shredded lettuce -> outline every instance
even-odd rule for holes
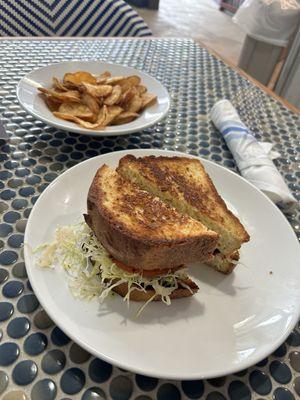
[[[145,277],[138,273],[130,273],[121,269],[115,264],[107,251],[99,242],[91,230],[84,222],[80,222],[73,225],[64,226],[56,229],[53,242],[39,246],[35,251],[41,254],[38,261],[39,266],[45,268],[53,268],[62,266],[67,273],[69,278],[69,287],[74,297],[88,299],[99,298],[102,303],[112,292],[113,288],[123,283],[128,283],[128,292],[124,298],[129,306],[130,294],[133,290],[146,291],[146,288],[152,287],[155,293],[148,301],[143,304],[138,313],[139,316],[144,309],[156,296],[160,296],[164,304],[171,305],[170,294],[178,288],[178,281],[183,286],[190,290],[189,286],[181,282],[187,278],[187,270],[183,269],[157,277]]]

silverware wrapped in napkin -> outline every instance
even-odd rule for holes
[[[282,207],[287,208],[294,208],[297,202],[274,164],[272,160],[280,156],[279,153],[272,151],[272,144],[268,143],[258,142],[247,127],[242,122],[236,110],[228,100],[221,100],[214,105],[210,113],[210,116],[214,124],[222,134],[234,158],[241,175],[265,193],[273,202]]]

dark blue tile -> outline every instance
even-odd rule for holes
[[[181,399],[181,395],[180,392],[176,386],[170,383],[163,383],[159,388],[157,392],[157,400],[171,400],[169,399],[175,400],[179,400]],[[114,400],[119,400],[117,396]]]
[[[286,345],[283,343],[282,345],[277,348],[277,350],[272,354],[276,357],[281,357],[285,356],[285,355],[287,352]]]
[[[183,392],[191,399],[198,399],[203,395],[204,391],[204,384],[202,380],[193,380],[189,381],[182,381],[181,384]]]
[[[4,283],[7,279],[8,279],[9,275],[8,271],[2,268],[0,268],[0,284]]]
[[[35,295],[33,294],[26,294],[19,299],[17,305],[19,312],[24,313],[31,313],[35,311],[39,305],[39,303]]]
[[[13,230],[12,226],[7,224],[2,223],[1,225],[0,223],[0,237],[5,237],[9,235]]]
[[[276,360],[270,364],[270,371],[273,378],[278,382],[282,384],[285,384],[289,382],[292,378],[291,370],[290,369],[286,363]]]
[[[7,342],[0,345],[0,365],[3,366],[7,366],[12,364],[16,361],[19,356],[20,352],[19,346],[15,343],[9,342]]]
[[[261,367],[265,366],[268,362],[268,358],[266,358],[260,361],[260,362],[256,364],[256,366]]]
[[[10,176],[11,178],[13,174],[9,171],[3,170],[4,171],[0,171],[0,180],[6,180],[10,178]]]
[[[67,370],[63,373],[63,374],[60,381],[60,386],[63,392],[67,394],[72,395],[78,393],[83,387],[85,383],[85,377],[84,373],[81,369],[77,368],[71,368]]]
[[[25,177],[25,176],[30,174],[30,170],[27,168],[17,168],[15,172],[16,176],[21,177]]]
[[[51,335],[51,339],[54,344],[58,346],[63,346],[70,342],[70,339],[59,327],[55,327],[52,331]]]
[[[28,197],[34,194],[35,193],[35,189],[33,187],[27,186],[29,187],[23,187],[19,190],[19,194],[24,197]]]
[[[29,167],[36,164],[36,160],[35,160],[31,158],[27,159],[25,159],[22,161],[22,165],[26,167]]]
[[[231,382],[228,388],[228,393],[230,400],[251,400],[251,393],[248,387],[241,381],[234,381],[232,382]]]
[[[295,399],[294,395],[286,388],[280,387],[276,389],[275,390],[273,394],[273,399],[276,400],[295,400]]]
[[[8,302],[0,302],[0,322],[8,319],[12,316],[14,312],[14,308],[13,304],[12,304]]]
[[[17,261],[18,257],[18,254],[14,251],[8,250],[6,251],[2,251],[4,252],[0,253],[0,264],[5,265],[10,265]]]
[[[23,246],[24,236],[25,235],[18,234],[14,234],[9,237],[8,242],[9,246],[13,247],[14,248],[19,248]]]
[[[27,274],[25,264],[24,262],[16,263],[12,270],[13,275],[18,278],[25,279],[23,278],[27,278]]]
[[[17,210],[20,210],[26,208],[28,204],[28,201],[25,199],[14,199],[12,203],[12,207]]]
[[[29,332],[31,324],[30,323],[29,319],[25,317],[18,317],[13,319],[9,322],[9,323],[7,327],[7,332],[9,336],[15,339],[23,337]]]
[[[270,393],[272,389],[272,384],[270,378],[263,372],[259,370],[254,370],[250,375],[249,379],[250,383],[251,386],[254,391],[260,395],[266,395]]]
[[[110,377],[112,373],[112,368],[111,364],[97,358],[93,360],[92,360],[89,366],[89,370],[88,370],[90,378],[95,382],[98,383],[102,383],[108,380]]]
[[[39,165],[33,168],[33,172],[37,174],[45,173],[47,170],[47,168],[45,166]]]
[[[34,384],[31,393],[31,400],[53,400],[56,398],[57,392],[56,384],[51,380],[49,379],[43,379]]]
[[[289,335],[287,341],[290,346],[296,347],[300,346],[300,332],[294,331]]]
[[[44,179],[48,182],[50,182],[54,180],[57,176],[57,174],[55,173],[48,173],[44,175]]]
[[[14,298],[18,296],[23,292],[24,288],[24,287],[23,283],[19,281],[13,280],[14,281],[10,281],[5,284],[2,289],[2,293],[5,297],[10,298]]]
[[[21,217],[20,213],[19,213],[15,211],[10,211],[6,213],[3,218],[4,222],[12,224],[16,222]]]
[[[149,377],[142,375],[137,374],[135,378],[136,380],[136,382],[139,388],[144,391],[150,391],[154,389],[157,385],[158,383],[158,379],[156,378]]]
[[[43,352],[46,349],[48,342],[47,336],[42,333],[38,332],[32,334],[27,337],[24,343],[24,349],[27,354],[34,356],[39,354]]]
[[[42,360],[41,366],[43,370],[46,374],[52,375],[56,374],[64,369],[66,362],[66,358],[65,354],[61,351],[56,349],[54,349],[45,354]]]
[[[5,200],[9,200],[13,199],[16,195],[15,191],[8,189],[5,190],[0,193],[0,195],[1,199]]]
[[[21,385],[21,386],[30,384],[35,378],[37,375],[38,370],[37,366],[33,361],[29,360],[26,360],[19,362],[14,368],[12,373],[12,377],[14,381],[17,385]]]
[[[41,182],[41,178],[40,177],[36,175],[33,175],[26,178],[26,183],[30,185],[34,185],[37,184]]]
[[[81,399],[82,400],[105,400],[106,398],[106,396],[102,389],[101,389],[97,387],[91,387],[85,391]]]
[[[18,167],[19,165],[19,163],[15,161],[9,160],[4,163],[4,167],[8,169],[14,169]]]

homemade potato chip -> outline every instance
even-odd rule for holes
[[[127,90],[131,88],[139,85],[141,81],[141,79],[137,76],[129,76],[118,82],[118,85],[120,85],[123,93],[127,91]]]
[[[137,117],[140,115],[138,113],[128,112],[130,111],[126,111],[121,113],[116,117],[115,117],[113,121],[111,122],[115,125],[125,124],[131,122]]]
[[[83,71],[77,71],[79,72],[71,73],[67,73],[64,75],[63,82],[66,86],[77,87],[83,83],[97,84],[96,78],[91,73]]]
[[[57,90],[59,90],[65,92],[69,91],[69,89],[64,86],[57,78],[54,77],[52,78],[53,82],[53,87]]]
[[[92,85],[87,83],[83,83],[80,87],[80,90],[89,94],[94,97],[98,98],[99,97],[105,97],[111,94],[113,89],[114,88],[110,85]]]
[[[120,99],[122,95],[122,90],[120,86],[118,85],[117,85],[113,87],[112,92],[109,96],[104,99],[104,104],[109,105],[113,105],[117,103]]]
[[[76,103],[62,103],[59,107],[58,112],[78,117],[87,120],[91,122],[94,122],[94,114],[93,114],[88,106],[84,104]]]
[[[139,111],[142,107],[142,100],[140,96],[136,94],[123,106],[123,107],[125,111],[129,111],[135,113]]]
[[[104,72],[97,77],[96,78],[96,83],[99,84],[105,84],[107,80],[107,79],[111,77],[111,73],[108,71],[106,71]]]
[[[44,95],[44,97],[46,104],[50,110],[51,111],[57,111],[62,103],[58,100],[52,97],[50,97],[46,95]]]
[[[152,104],[157,101],[157,96],[153,94],[147,93],[145,93],[141,95],[142,103],[142,107],[143,109],[148,106]]]
[[[45,94],[62,102],[80,102],[80,96],[79,92],[75,91],[61,92],[57,92],[54,90],[39,87],[38,90]]]
[[[97,101],[93,96],[88,93],[83,93],[81,97],[82,102],[90,109],[92,113],[96,115],[99,113],[100,109],[100,107]]]
[[[53,115],[64,120],[73,122],[87,129],[105,129],[105,126],[125,124],[130,122],[137,118],[142,110],[153,103],[157,100],[157,96],[147,92],[147,87],[141,84],[141,80],[139,76],[134,75],[130,76],[118,76],[112,77],[110,72],[106,71],[97,76],[85,71],[79,71],[72,73],[66,73],[63,78],[63,82],[53,76],[53,89],[39,88],[38,90],[42,92],[46,103]]]

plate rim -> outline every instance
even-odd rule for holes
[[[163,84],[155,77],[144,71],[127,65],[109,62],[102,60],[96,60],[92,59],[90,60],[76,60],[64,61],[33,69],[20,79],[16,87],[16,93],[18,101],[22,108],[31,115],[45,123],[58,129],[79,134],[96,137],[122,136],[141,131],[154,125],[166,116],[170,109],[171,105],[171,100],[169,92]],[[89,130],[75,126],[73,127],[65,126],[64,122],[59,123],[50,121],[47,117],[42,116],[38,113],[28,108],[23,102],[20,94],[22,87],[21,87],[26,78],[36,71],[45,70],[54,65],[62,65],[70,63],[77,63],[75,62],[86,63],[95,62],[107,64],[114,66],[123,67],[130,69],[136,73],[141,73],[157,82],[165,92],[168,102],[166,110],[159,115],[156,119],[139,127],[133,128],[128,128],[120,132],[114,131],[105,131]]]
[[[259,356],[253,357],[249,363],[249,357],[235,366],[233,364],[231,369],[223,370],[213,373],[205,374],[197,372],[181,376],[175,374],[161,373],[157,374],[139,367],[128,367],[128,364],[119,361],[102,353],[96,352],[93,347],[83,341],[78,340],[75,333],[73,334],[66,325],[62,329],[72,340],[94,356],[99,358],[113,365],[134,373],[156,378],[177,380],[181,381],[186,380],[209,379],[230,375],[242,370],[253,366],[265,358],[271,355],[287,338],[294,328],[300,317],[300,302],[297,309],[294,313],[284,334],[279,337],[268,349],[259,353]],[[177,151],[150,148],[152,149],[133,149],[116,151],[99,155],[95,157],[85,160],[68,169],[58,176],[58,178],[64,174],[68,174],[83,164],[110,154],[135,154],[147,152],[151,152],[158,155],[162,153],[167,153],[171,156],[176,155],[199,159],[202,162],[213,165],[224,170],[239,180],[243,181],[253,189],[266,201],[271,205],[276,213],[283,219],[285,224],[293,235],[295,241],[298,243],[298,238],[284,214],[280,210],[268,197],[255,186],[243,177],[227,168],[213,161],[190,154]],[[33,268],[27,267],[27,262],[29,258],[29,246],[26,246],[32,211],[27,222],[24,238],[24,260],[28,277],[30,281],[33,275]],[[34,293],[45,310],[58,327],[60,327],[60,320],[58,324],[57,322],[60,319],[51,313],[51,310],[41,296],[37,295],[35,284],[32,283]],[[32,210],[37,206],[41,198],[42,199],[55,183],[56,178],[48,186],[45,190],[39,197]]]

